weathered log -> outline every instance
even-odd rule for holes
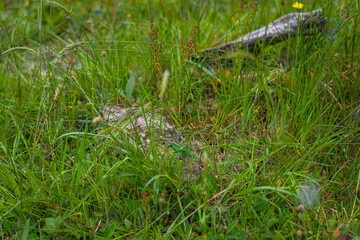
[[[261,28],[251,32],[239,38],[234,41],[200,51],[197,57],[206,62],[212,62],[212,60],[218,57],[225,58],[231,54],[239,50],[245,50],[249,52],[254,52],[262,46],[269,46],[288,39],[299,34],[304,36],[316,33],[322,32],[325,26],[326,21],[326,17],[322,16],[322,9],[318,9],[311,12],[307,12],[303,13],[299,12],[292,13],[285,15],[278,19]]]

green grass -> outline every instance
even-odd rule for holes
[[[240,8],[239,1],[169,1],[40,1],[6,1],[0,4],[0,73],[0,235],[2,239],[227,239],[327,239],[344,235],[351,239],[360,239],[360,170],[359,131],[360,117],[359,18],[359,2],[351,0],[303,1],[305,12],[322,7],[329,22],[324,33],[309,37],[298,36],[287,41],[263,48],[250,63],[237,57],[233,66],[210,73],[183,57],[181,46],[194,39],[194,52],[232,40],[294,10],[291,1],[257,1],[255,15],[250,7]],[[149,148],[145,148],[139,139],[105,123],[92,123],[92,119],[101,115],[104,105],[145,106],[152,111],[159,110],[189,139],[187,146],[202,165],[199,179],[188,181],[184,179],[180,158],[177,165],[172,165],[161,144],[153,138]],[[156,42],[162,43],[163,57],[158,57],[159,67],[154,63],[154,48],[150,40],[150,20],[153,16],[153,29],[158,31]],[[171,74],[166,89],[161,87],[161,75],[167,69]],[[191,147],[194,137],[202,144],[200,148]],[[328,39],[325,33],[333,27],[336,32]],[[304,211],[296,208],[304,204]],[[194,35],[195,24],[199,28]]]

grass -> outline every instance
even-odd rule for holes
[[[241,7],[238,1],[40,1],[6,1],[0,4],[2,22],[0,28],[0,112],[0,235],[2,239],[270,239],[299,239],[360,238],[360,226],[357,220],[360,216],[359,105],[359,1],[303,1],[305,12],[322,7],[329,24],[324,33],[308,37],[299,36],[275,45],[264,47],[250,62],[236,55],[233,66],[210,72],[198,67],[196,63],[186,58],[191,53],[234,39],[294,10],[290,1],[250,1]],[[175,127],[187,135],[187,145],[201,166],[195,170],[201,175],[195,180],[184,180],[181,159],[175,165],[164,151],[162,145],[153,136],[148,148],[121,128],[103,123],[93,123],[92,119],[101,116],[103,107],[115,104],[144,106],[150,111],[161,111]],[[171,72],[167,84],[161,85],[164,70]],[[201,143],[201,147],[192,147],[192,138]],[[325,35],[331,27],[336,32],[329,38]],[[152,41],[149,33],[157,33]],[[154,61],[155,48],[159,54]],[[152,32],[150,28],[151,17],[153,21]]]

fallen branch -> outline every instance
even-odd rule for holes
[[[207,62],[212,61],[212,59],[219,57],[225,57],[240,50],[246,50],[249,52],[254,52],[262,46],[269,46],[288,39],[299,34],[304,36],[316,33],[322,32],[325,26],[326,18],[322,16],[322,9],[318,9],[311,12],[305,13],[301,13],[297,12],[288,14],[270,23],[266,26],[251,32],[241,37],[234,41],[218,46],[206,49],[200,52],[198,58]]]

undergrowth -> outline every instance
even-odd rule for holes
[[[359,155],[360,93],[358,1],[303,1],[303,9],[294,9],[291,1],[200,1],[43,1],[7,1],[0,3],[2,21],[0,27],[0,162],[0,236],[4,239],[227,239],[299,239],[360,238],[359,216],[360,212],[359,194],[360,172]],[[290,12],[298,11],[309,12],[321,7],[328,20],[324,32],[311,36],[297,36],[272,46],[264,46],[257,54],[241,53],[233,57],[231,66],[215,66],[210,70],[197,63],[191,56],[204,49],[233,40]],[[161,112],[187,139],[186,148],[179,150],[162,145],[153,135],[147,148],[143,141],[115,124],[111,125],[101,119],[104,106],[137,106],[151,112]],[[190,151],[195,161],[200,162],[194,179],[184,178],[180,154]],[[202,147],[193,147],[192,141],[200,143]],[[176,158],[168,158],[166,153],[173,153]]]

